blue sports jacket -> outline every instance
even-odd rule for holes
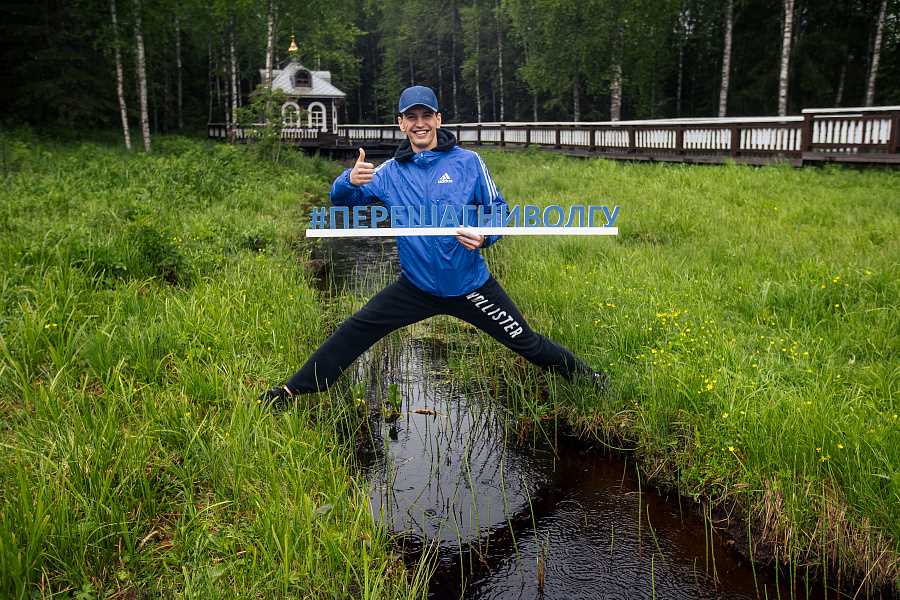
[[[390,211],[392,206],[414,207],[417,215],[421,206],[428,215],[435,204],[440,218],[447,206],[453,206],[461,223],[464,205],[484,205],[487,213],[507,204],[496,187],[485,165],[478,154],[458,146],[452,133],[443,129],[437,129],[438,145],[435,149],[413,153],[407,140],[398,149],[393,158],[378,166],[370,183],[358,187],[349,182],[351,169],[345,170],[334,182],[330,196],[333,205],[349,207],[368,204],[378,197]],[[464,295],[484,284],[490,275],[479,250],[468,250],[452,236],[407,236],[397,238],[397,243],[402,273],[418,288],[435,296],[446,297]],[[486,236],[484,247],[494,244],[501,236]]]

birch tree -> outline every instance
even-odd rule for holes
[[[622,20],[622,9],[620,0],[615,0],[613,4],[614,8],[614,22],[612,32],[612,45],[610,75],[610,121],[621,121],[622,96],[622,63],[624,51],[624,34]]]
[[[611,67],[610,92],[610,121],[621,121],[622,93],[622,68],[620,59],[614,58]]]
[[[125,144],[128,150],[132,150],[128,120],[127,108],[124,93],[124,78],[118,29],[116,4],[115,0],[110,0],[110,6],[112,25],[112,32],[116,73],[117,94]]]
[[[141,14],[142,9],[140,0],[134,0],[134,29],[136,52],[136,66],[139,95],[141,128],[143,140],[144,148],[146,152],[151,152],[151,144],[147,97],[147,83],[144,42],[143,37]]]
[[[269,0],[267,4],[266,31],[265,73],[263,83],[263,88],[267,96],[266,104],[264,113],[266,118],[267,123],[272,110],[272,105],[271,96],[273,76],[275,23],[275,0]]]
[[[783,39],[782,45],[781,62],[779,75],[778,112],[778,116],[786,116],[787,112],[789,84],[791,47],[793,31],[793,24],[795,0],[784,0]]]
[[[678,57],[677,76],[676,99],[676,107],[675,116],[680,117],[682,113],[684,60],[685,48],[687,41],[687,37],[689,13],[685,6],[683,1],[678,16],[678,24],[676,29],[678,41]]]
[[[887,0],[882,0],[876,27],[876,31],[867,85],[865,105],[868,107],[873,106],[875,94],[875,85],[879,66],[883,33],[886,15],[887,4]]]
[[[268,90],[271,86],[273,75],[273,61],[275,29],[275,0],[269,0],[267,6],[267,37],[265,63],[265,76],[264,85]]]
[[[721,81],[719,100],[718,116],[721,118],[726,116],[727,111],[728,98],[730,79],[734,16],[733,13],[733,0],[727,0],[724,9],[725,17],[724,38]]]
[[[580,80],[578,75],[576,74],[575,78],[572,84],[573,104],[573,121],[578,123],[581,119],[581,99]]]
[[[237,59],[235,39],[235,31],[236,25],[233,13],[229,22],[228,33],[228,48],[229,54],[230,76],[231,108],[232,124],[237,125],[237,115],[236,111],[239,106],[238,98],[239,94],[237,70]]]
[[[223,38],[222,45],[219,54],[219,69],[217,69],[217,76],[221,72],[221,79],[217,82],[218,91],[218,97],[221,102],[223,109],[225,118],[226,128],[230,133],[232,125],[232,112],[230,86],[231,79],[229,73],[229,62],[226,55],[227,37],[227,32]]]

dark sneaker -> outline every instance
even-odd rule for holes
[[[259,395],[257,399],[257,404],[269,407],[280,408],[288,404],[294,395],[286,386],[279,386],[268,390]]]

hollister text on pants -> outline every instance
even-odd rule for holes
[[[500,324],[509,335],[510,338],[514,338],[523,332],[523,329],[517,321],[505,311],[498,307],[482,294],[473,292],[465,297],[469,300],[484,313]]]

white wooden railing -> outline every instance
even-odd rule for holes
[[[576,122],[450,123],[442,126],[453,132],[461,144],[512,146],[534,146],[571,149],[604,155],[677,160],[681,157],[704,157],[791,158],[814,159],[829,158],[846,160],[874,157],[880,162],[900,162],[898,151],[898,132],[900,128],[900,105],[862,108],[805,109],[800,116],[661,119],[611,122]],[[396,125],[371,125],[350,124],[338,126],[336,135],[314,129],[286,128],[282,130],[283,140],[300,144],[339,147],[363,143],[395,144],[406,138]],[[253,139],[257,126],[227,127],[222,124],[209,124],[209,137],[238,141]]]
[[[257,137],[257,133],[262,125],[256,124],[237,126],[229,126],[225,124],[214,123],[208,125],[208,137],[215,139],[241,141],[249,141]],[[314,142],[318,140],[323,132],[319,129],[311,128],[283,127],[281,131],[281,138],[285,141],[310,141]]]
[[[778,117],[747,117],[640,120],[612,122],[577,122],[453,123],[444,125],[464,144],[527,145],[582,149],[600,153],[710,154],[799,156],[805,152],[830,152],[851,153],[870,152],[895,154],[897,150],[897,131],[900,127],[900,106],[804,110],[802,116]],[[404,136],[395,125],[349,125],[338,126],[338,135],[353,141],[387,141],[402,140]]]

